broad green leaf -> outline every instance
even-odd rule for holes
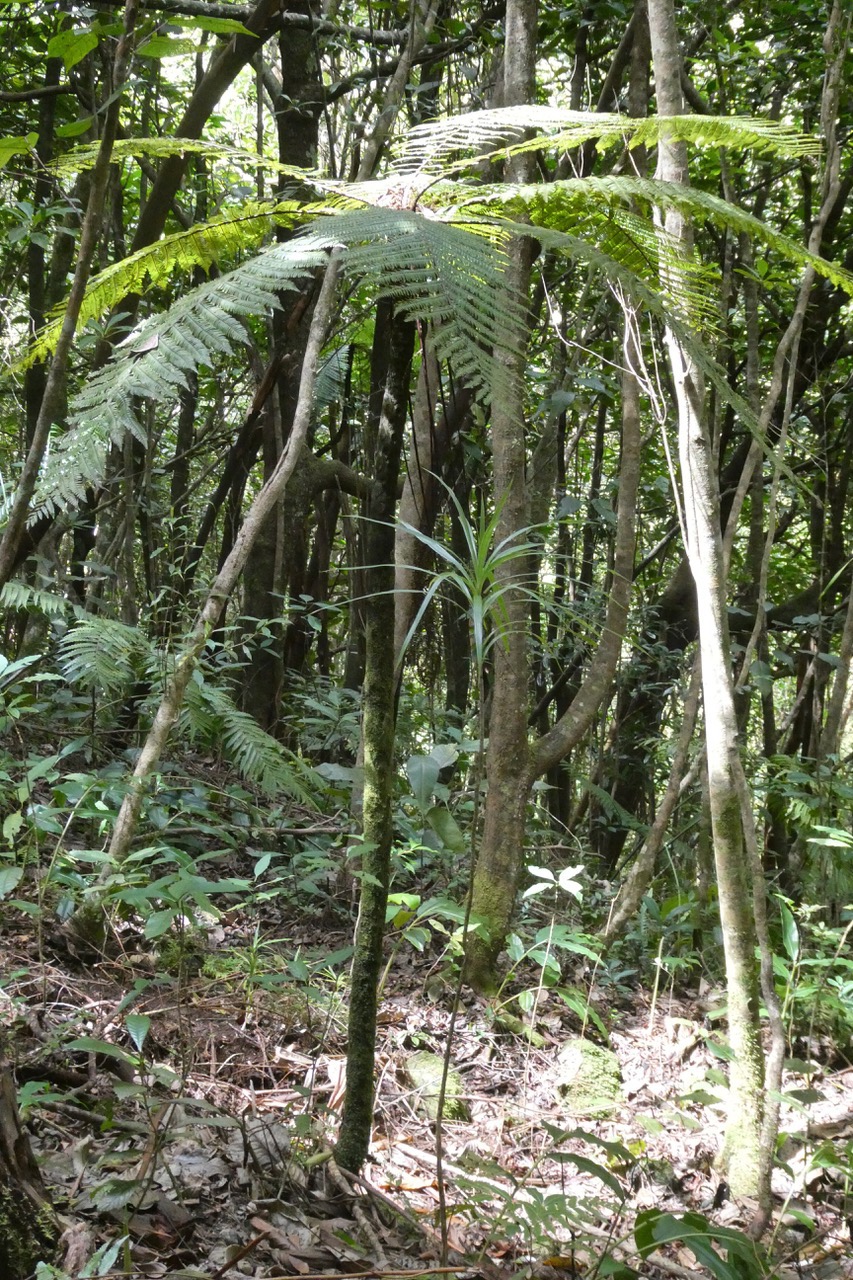
[[[780,899],[779,904],[782,927],[782,934],[783,944],[790,960],[795,963],[799,953],[799,933],[797,924],[793,914],[785,902]]]
[[[128,1014],[125,1020],[126,1029],[138,1051],[141,1053],[152,1021],[149,1016],[141,1014]]]
[[[62,138],[70,138],[78,136],[86,132],[92,126],[93,116],[87,116],[81,119],[59,127],[56,131],[56,136]]]
[[[23,824],[23,814],[20,810],[9,813],[3,822],[2,831],[3,838],[11,845],[14,841],[14,837],[19,833]]]
[[[453,853],[462,854],[467,851],[467,841],[462,831],[447,808],[441,805],[435,805],[426,812],[426,820],[434,832],[438,835],[445,847]]]
[[[37,140],[37,133],[31,133],[24,136],[12,136],[0,139],[0,170],[4,167],[13,156],[30,151],[34,147]]]
[[[215,34],[239,34],[259,37],[236,19],[215,17],[197,16],[187,16],[175,14],[170,14],[170,22],[182,28],[203,30]]]
[[[22,879],[24,872],[23,867],[5,867],[0,870],[0,898],[4,898],[15,889]]]
[[[88,1036],[81,1036],[70,1042],[65,1046],[69,1049],[99,1054],[113,1058],[131,1065],[135,1065],[134,1060],[126,1051],[104,1040]]]
[[[430,751],[428,756],[437,761],[440,769],[446,768],[455,763],[459,756],[459,749],[455,744],[435,744]]]
[[[615,1175],[597,1162],[587,1157],[572,1152],[554,1151],[549,1154],[551,1159],[558,1163],[570,1163],[575,1165],[580,1172],[587,1173],[598,1179],[614,1193],[620,1200],[624,1200],[627,1193],[626,1189]]]
[[[62,58],[66,71],[81,61],[90,52],[97,47],[99,38],[97,34],[90,30],[81,31],[67,30],[59,33],[48,42],[48,57]]]
[[[140,45],[137,51],[139,55],[152,58],[160,59],[190,54],[196,52],[196,44],[193,40],[157,35],[153,35]]]
[[[175,919],[178,913],[176,909],[167,909],[152,913],[145,922],[144,933],[146,938],[153,939],[162,936],[169,928]]]
[[[406,761],[406,771],[412,791],[420,809],[424,811],[428,808],[441,768],[439,761],[430,755],[415,754]]]

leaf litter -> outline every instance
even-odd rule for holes
[[[499,1011],[474,996],[463,997],[450,1058],[460,1077],[464,1119],[442,1122],[448,1262],[442,1267],[436,1134],[405,1068],[416,1052],[445,1053],[453,993],[450,982],[435,982],[435,959],[427,952],[397,951],[387,976],[378,1027],[375,1125],[368,1163],[356,1179],[330,1159],[345,1095],[345,981],[319,962],[333,949],[345,954],[349,936],[267,904],[256,927],[269,939],[264,981],[248,979],[233,960],[251,945],[251,928],[238,917],[210,929],[201,956],[165,972],[127,924],[119,951],[86,965],[7,916],[0,946],[5,981],[0,989],[0,1021],[16,1071],[21,1107],[46,1183],[67,1227],[64,1243],[67,1276],[88,1272],[83,1256],[118,1240],[129,1267],[110,1274],[235,1280],[239,1277],[451,1274],[484,1280],[609,1275],[762,1275],[723,1260],[719,1243],[705,1261],[681,1239],[641,1251],[638,1222],[708,1221],[720,1232],[745,1226],[750,1213],[732,1201],[713,1164],[722,1136],[725,1098],[723,1042],[700,997],[635,993],[631,1009],[608,1010],[609,1040],[623,1082],[614,1108],[585,1118],[568,1106],[557,1066],[561,1048],[583,1031],[574,1012],[543,988],[533,1013],[543,1044],[503,1029]],[[770,1275],[834,1280],[852,1276],[849,1183],[853,1152],[853,1067],[835,1071],[795,1062],[786,1078],[779,1168],[774,1175],[775,1218]],[[307,981],[278,981],[296,954],[305,958]]]

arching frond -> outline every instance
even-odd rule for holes
[[[77,322],[78,333],[92,320],[101,316],[130,294],[144,294],[147,290],[167,284],[176,270],[188,272],[198,267],[207,270],[214,265],[258,249],[275,225],[293,225],[306,214],[296,202],[250,202],[208,221],[163,238],[109,266],[94,276],[86,291]],[[25,368],[50,354],[56,345],[65,309],[63,304],[54,309],[52,317],[32,342],[20,367]]]
[[[766,442],[758,435],[758,423],[755,413],[747,401],[734,390],[689,317],[685,320],[682,308],[670,306],[657,284],[646,279],[584,238],[547,228],[536,228],[536,235],[545,249],[565,256],[600,274],[607,283],[649,314],[667,325],[693,357],[706,379],[724,401],[733,407],[743,425],[766,447]],[[530,224],[523,223],[513,226],[517,235],[530,234]],[[784,473],[794,480],[787,468]]]
[[[144,439],[133,405],[137,397],[161,401],[178,393],[190,371],[213,362],[246,340],[242,318],[266,313],[280,305],[280,291],[296,288],[324,263],[330,250],[341,249],[344,274],[373,281],[378,293],[393,298],[401,315],[428,323],[436,353],[487,394],[500,387],[501,365],[493,360],[493,350],[513,348],[521,339],[525,303],[508,292],[504,274],[503,231],[493,224],[481,224],[481,234],[471,234],[476,219],[468,218],[463,226],[448,225],[413,211],[372,208],[321,218],[287,242],[273,245],[227,274],[199,286],[164,313],[147,319],[117,350],[115,360],[96,372],[71,405],[71,429],[61,438],[46,463],[36,497],[34,514],[79,502],[87,488],[102,479],[108,445],[119,442],[128,431]]]
[[[113,695],[126,690],[139,676],[141,671],[153,665],[155,652],[147,638],[139,629],[112,619],[87,615],[61,639],[59,650],[59,666],[66,678],[85,689]]]
[[[10,579],[4,586],[0,595],[0,607],[7,609],[20,609],[37,610],[49,618],[57,619],[68,617],[70,613],[81,618],[86,616],[85,611],[78,605],[73,604],[67,599],[51,591],[37,588],[19,579]]]
[[[696,115],[640,119],[605,113],[579,112],[555,107],[534,105],[477,111],[415,126],[406,137],[398,168],[403,173],[422,171],[439,174],[473,158],[497,158],[531,150],[570,150],[593,140],[602,148],[621,142],[629,146],[652,145],[662,136],[679,138],[704,146],[724,146],[792,156],[816,154],[821,143],[789,126],[775,121],[749,117],[708,117]]]
[[[342,400],[346,393],[352,368],[355,347],[353,343],[346,343],[331,352],[319,367],[316,378],[314,394],[314,409],[315,417],[325,408]]]
[[[230,697],[222,688],[203,680],[194,680],[189,683],[182,715],[182,727],[192,736],[208,742],[221,741],[226,755],[244,776],[270,795],[285,795],[313,807],[321,785],[319,780],[306,764],[263,730],[251,716],[237,708]]]
[[[223,143],[179,137],[147,137],[116,140],[110,155],[114,162],[139,156],[145,156],[152,159],[164,159],[175,155],[196,154],[208,159],[229,161],[253,172],[260,168],[280,176],[290,177],[301,185],[309,185],[321,190],[337,185],[308,170],[280,162],[272,157]],[[58,173],[74,173],[94,168],[100,146],[98,142],[82,144],[71,149],[53,161],[51,168]]]
[[[605,176],[517,186],[497,184],[477,188],[459,208],[469,208],[480,216],[497,213],[524,216],[536,227],[573,231],[577,235],[610,235],[609,245],[600,244],[627,265],[631,241],[642,251],[632,265],[642,273],[642,259],[655,263],[667,249],[661,229],[631,211],[637,208],[677,209],[689,217],[706,219],[735,232],[742,233],[800,267],[811,266],[815,272],[853,295],[853,274],[837,264],[811,254],[803,245],[735,205],[702,190],[673,183],[627,176]],[[449,185],[444,185],[437,198],[449,200]],[[622,238],[622,251],[616,250],[616,235]],[[679,263],[680,272],[691,265]]]
[[[507,219],[529,222],[534,229],[564,232],[574,241],[583,241],[610,261],[619,264],[623,272],[632,273],[652,287],[658,289],[667,258],[678,261],[680,290],[679,303],[684,313],[693,316],[697,326],[707,331],[718,326],[719,316],[715,301],[716,267],[699,261],[684,261],[679,254],[678,246],[664,231],[616,200],[593,179],[526,186],[496,184],[480,188],[466,203],[480,217],[497,217],[499,226],[504,226]]]

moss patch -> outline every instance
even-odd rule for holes
[[[436,1121],[438,1114],[438,1103],[443,1067],[442,1056],[426,1051],[421,1051],[410,1056],[405,1065],[405,1072],[409,1081],[417,1091],[416,1103],[431,1121]],[[462,1081],[459,1072],[450,1066],[447,1078],[443,1111],[445,1120],[470,1120],[468,1109],[462,1098]]]
[[[580,1038],[570,1038],[559,1050],[556,1066],[557,1090],[568,1113],[575,1117],[591,1118],[609,1115],[616,1110],[621,1100],[621,1073],[618,1060],[612,1051]]]

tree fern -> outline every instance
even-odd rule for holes
[[[47,590],[38,588],[18,579],[11,579],[4,586],[0,595],[0,608],[36,610],[53,619],[67,618],[70,614],[81,618],[86,616],[84,611],[80,606],[72,604],[67,598]]]
[[[139,629],[109,618],[95,617],[89,615],[64,636],[59,647],[59,666],[68,681],[86,690],[92,690],[113,696],[126,692],[140,676],[155,667],[155,650],[145,635]]]
[[[224,754],[244,777],[269,794],[285,795],[311,805],[320,785],[312,770],[264,731],[253,718],[237,708],[226,691],[198,675],[198,679],[191,683],[180,725],[183,731],[208,749],[222,748]],[[59,645],[58,666],[67,680],[82,689],[117,698],[127,693],[141,677],[150,681],[150,699],[159,699],[162,694],[163,676],[172,659],[152,644],[142,630],[111,619],[88,615],[63,637]]]
[[[253,782],[269,795],[284,795],[313,807],[322,784],[311,768],[262,729],[252,716],[238,709],[224,689],[199,678],[189,682],[180,723],[182,728],[196,739],[201,738],[208,743],[220,741],[227,757],[246,779]]]
[[[297,215],[304,219],[304,212],[296,202],[253,202],[184,231],[167,236],[111,265],[94,276],[86,292],[77,323],[78,333],[92,320],[103,315],[131,293],[143,294],[150,289],[168,284],[176,271],[190,272],[197,267],[207,270],[237,256],[257,251],[274,226],[293,225]],[[21,366],[25,367],[46,357],[54,348],[62,323],[64,308],[60,306],[32,342]]]
[[[453,201],[455,211],[469,208],[479,216],[525,216],[535,227],[567,231],[596,240],[599,233],[610,237],[609,252],[642,274],[644,263],[657,263],[666,240],[661,240],[661,231],[630,210],[637,208],[676,209],[693,218],[705,218],[738,233],[742,233],[800,267],[810,266],[819,274],[847,292],[853,294],[853,274],[834,263],[810,253],[801,243],[773,228],[734,204],[700,189],[652,179],[620,176],[577,179],[521,186],[494,184],[471,190],[465,202]],[[630,243],[641,251],[631,263]],[[442,201],[452,199],[447,189],[439,189]],[[622,247],[617,247],[613,236],[622,232]],[[614,216],[608,223],[605,217],[608,211]],[[679,273],[687,265],[679,262]],[[583,218],[590,219],[585,228]]]
[[[326,261],[330,249],[343,248],[342,264],[345,274],[378,282],[378,292],[393,298],[401,314],[429,324],[436,354],[488,395],[501,376],[492,358],[494,347],[506,348],[519,341],[524,315],[523,299],[510,297],[504,279],[503,231],[495,225],[483,225],[483,234],[470,234],[477,221],[469,216],[463,226],[449,225],[409,210],[369,208],[321,218],[287,242],[271,246],[229,273],[199,286],[161,314],[147,319],[117,350],[116,359],[94,374],[70,406],[70,429],[59,441],[48,460],[36,496],[34,515],[80,501],[86,489],[102,479],[108,447],[129,433],[145,438],[133,406],[136,398],[166,399],[186,384],[187,373],[246,343],[242,317],[264,314],[280,305],[280,291],[297,288]]]
[[[311,172],[279,161],[269,156],[224,143],[180,137],[149,137],[117,140],[111,153],[113,161],[144,156],[153,159],[164,159],[176,155],[197,154],[208,160],[222,160],[255,172],[259,168],[280,176],[291,177],[301,185],[307,184],[322,190],[339,185]],[[71,149],[53,161],[51,169],[58,174],[74,173],[91,169],[96,162],[98,145],[86,143]]]
[[[314,410],[315,418],[324,409],[341,402],[346,394],[351,373],[355,347],[353,343],[346,343],[331,352],[324,360],[317,373],[314,397]]]
[[[129,292],[163,281],[176,266],[205,265],[260,242],[275,219],[294,225],[301,217],[315,215],[308,227],[285,243],[266,248],[225,275],[194,290],[161,315],[150,318],[118,349],[116,360],[96,373],[71,405],[70,429],[58,442],[45,467],[36,498],[34,515],[78,502],[87,488],[101,482],[108,448],[129,433],[144,438],[133,406],[138,399],[162,400],[177,394],[190,372],[223,356],[245,341],[242,319],[278,307],[282,290],[296,288],[323,263],[330,249],[340,249],[343,273],[374,282],[379,292],[394,299],[400,314],[429,324],[435,352],[486,396],[501,391],[504,364],[493,359],[495,349],[517,349],[525,322],[525,301],[511,296],[505,284],[503,246],[509,234],[530,234],[531,223],[540,241],[596,269],[654,312],[680,311],[684,333],[715,385],[724,390],[725,381],[689,330],[706,331],[715,318],[709,302],[708,268],[679,263],[680,293],[668,309],[660,294],[667,240],[637,213],[638,208],[678,208],[748,234],[799,265],[809,265],[837,285],[853,293],[852,276],[716,196],[671,184],[629,177],[596,178],[518,187],[424,181],[426,172],[448,172],[451,157],[538,130],[538,136],[512,142],[501,153],[535,146],[568,147],[589,140],[651,142],[665,130],[696,141],[802,155],[816,145],[791,128],[760,120],[692,116],[646,121],[537,107],[474,113],[412,130],[402,164],[403,179],[345,187],[311,205],[256,205],[164,241],[120,264],[94,282],[85,306],[89,318]],[[183,139],[160,145],[162,155],[183,149]],[[38,349],[43,355],[52,340],[45,333]],[[380,202],[365,208],[352,207],[369,200]]]
[[[631,146],[652,145],[663,135],[703,145],[747,148],[753,152],[797,156],[816,154],[820,149],[819,141],[789,126],[775,121],[750,117],[689,116],[634,118],[614,114],[578,112],[557,107],[535,105],[492,109],[461,114],[448,119],[415,126],[406,137],[398,165],[401,173],[445,174],[461,166],[469,167],[472,159],[500,158],[528,150],[570,150],[595,140],[600,149],[620,143]]]

